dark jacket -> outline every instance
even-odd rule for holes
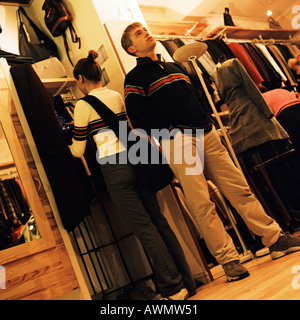
[[[235,58],[225,61],[221,66],[217,68],[216,75],[216,83],[220,95],[227,104],[229,109],[230,123],[230,130],[229,130],[233,148],[236,154],[238,154],[248,149],[262,144],[269,141],[289,138],[289,136],[273,116],[273,113],[260,92],[239,60]]]
[[[151,134],[151,129],[160,129],[174,127],[178,125],[190,126],[200,128],[205,128],[211,126],[211,119],[209,113],[204,109],[194,88],[185,72],[184,68],[178,63],[155,61],[147,57],[145,58],[137,58],[137,66],[126,75],[125,82],[125,103],[128,116],[132,124],[136,128],[140,128],[146,130],[149,135]]]
[[[15,86],[34,140],[41,160],[50,183],[63,224],[67,231],[73,230],[81,221],[86,216],[90,214],[90,209],[86,194],[78,171],[76,167],[76,159],[73,158],[66,144],[54,111],[53,99],[30,64],[24,64],[20,66],[15,66],[10,69]]]

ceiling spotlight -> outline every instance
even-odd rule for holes
[[[267,16],[271,16],[272,15],[272,11],[270,10],[267,11]]]

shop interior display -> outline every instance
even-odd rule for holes
[[[108,196],[103,179],[94,155],[96,151],[92,140],[88,141],[87,150],[83,159],[72,159],[66,150],[72,136],[74,107],[78,97],[74,93],[76,82],[73,77],[68,77],[60,58],[43,59],[38,66],[32,57],[1,51],[1,86],[3,111],[12,108],[8,113],[9,118],[0,112],[3,142],[18,120],[24,131],[26,149],[31,161],[29,170],[27,164],[11,161],[0,166],[0,258],[5,257],[2,264],[27,257],[26,244],[30,246],[30,259],[43,251],[54,250],[63,243],[54,220],[58,219],[67,233],[68,240],[78,258],[89,292],[93,299],[155,299],[155,282],[150,259],[131,231],[127,227]],[[231,144],[230,129],[233,120],[232,111],[221,96],[216,83],[216,68],[226,61],[237,58],[254,84],[259,88],[263,87],[269,90],[284,88],[299,97],[300,76],[288,67],[288,60],[300,53],[300,43],[292,40],[299,30],[243,28],[235,26],[226,7],[226,25],[218,27],[203,37],[198,35],[208,26],[206,22],[177,22],[176,29],[183,34],[169,34],[169,21],[149,21],[150,29],[163,31],[153,33],[157,41],[157,50],[165,61],[177,61],[183,64],[196,88],[203,105],[215,120],[219,135],[237,167],[242,170],[251,188],[264,207],[267,213],[278,221],[283,230],[293,232],[300,227],[300,206],[295,196],[290,196],[289,188],[285,188],[287,177],[293,177],[293,145],[285,146],[272,145],[272,152],[263,159],[258,151],[250,155],[238,157]],[[251,233],[230,204],[209,180],[211,200],[216,204],[218,214],[232,237],[243,262],[268,252],[257,237]],[[189,233],[189,240],[198,255],[201,273],[194,276],[199,286],[213,279],[209,268],[217,264],[207,249],[186,207],[180,184],[176,181],[162,197],[162,204],[167,208],[170,201],[176,207],[185,224],[183,230]],[[67,290],[78,287],[74,273],[69,272],[71,280]],[[32,1],[4,1],[15,4],[30,5]],[[65,250],[61,260],[55,256],[58,265],[68,258]],[[12,149],[13,160],[21,154]],[[296,191],[300,189],[296,181],[292,186]],[[149,288],[149,282],[154,283],[154,287]],[[11,141],[7,141],[8,145],[11,150]],[[186,33],[187,25],[192,27]]]

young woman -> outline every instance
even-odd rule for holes
[[[183,300],[190,294],[194,293],[196,287],[183,251],[175,235],[171,229],[166,219],[161,212],[154,192],[141,175],[137,173],[136,167],[129,163],[123,164],[119,161],[126,152],[124,145],[120,142],[114,133],[103,120],[93,107],[83,100],[79,100],[76,104],[74,114],[74,133],[73,144],[69,147],[74,157],[80,157],[84,154],[87,136],[92,135],[97,146],[100,166],[109,193],[115,204],[119,209],[128,225],[139,239],[152,260],[154,271],[161,295],[164,299]],[[119,93],[101,86],[101,68],[95,60],[98,56],[95,51],[90,51],[87,58],[80,59],[74,69],[73,73],[79,88],[84,95],[92,95],[99,99],[118,116],[120,120],[127,119],[124,104]],[[115,156],[116,164],[101,160],[109,156]]]

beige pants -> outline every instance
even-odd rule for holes
[[[222,145],[219,135],[214,127],[212,131],[201,137],[178,133],[175,136],[173,140],[162,140],[162,149],[168,160],[173,171],[180,183],[183,189],[189,210],[197,224],[200,232],[205,241],[207,246],[211,253],[221,265],[231,261],[240,259],[231,238],[225,230],[224,226],[216,211],[215,205],[210,199],[206,178],[212,181],[219,189],[241,216],[250,230],[257,235],[261,237],[264,245],[268,247],[278,240],[281,230],[277,222],[266,214],[260,203],[252,193],[244,176],[234,164],[229,155],[226,148]],[[198,173],[195,169],[195,163],[191,163],[190,159],[184,156],[183,150],[188,150],[192,149],[193,156],[197,164]],[[204,166],[204,175],[201,166]],[[177,161],[181,158],[184,161]],[[178,156],[181,152],[181,157]]]

